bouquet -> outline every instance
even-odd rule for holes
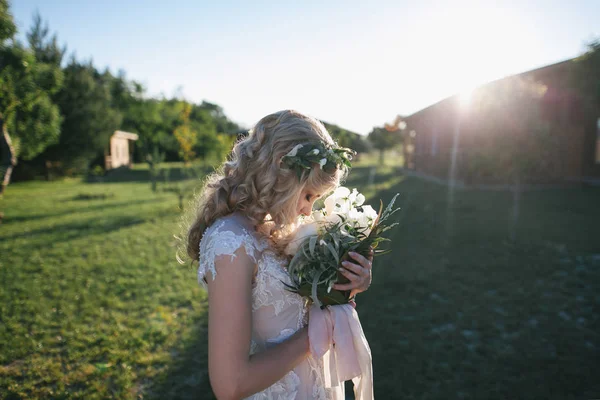
[[[324,208],[315,211],[300,226],[284,252],[293,257],[288,267],[288,273],[291,279],[291,285],[286,285],[288,289],[305,297],[310,297],[314,303],[320,307],[339,304],[347,304],[350,300],[350,291],[331,290],[334,283],[347,283],[348,279],[339,272],[340,264],[349,258],[348,253],[352,251],[367,257],[373,247],[375,256],[386,252],[376,248],[383,241],[389,241],[381,235],[398,224],[386,222],[400,208],[392,209],[398,194],[396,194],[385,210],[380,200],[380,208],[378,213],[369,205],[364,205],[365,197],[355,189],[351,191],[345,187],[338,187],[334,193],[325,199]]]

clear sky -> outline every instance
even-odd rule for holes
[[[38,10],[62,42],[81,60],[92,58],[96,67],[126,70],[128,78],[144,83],[150,94],[172,96],[180,86],[185,98],[197,102],[205,100],[219,104],[230,118],[246,127],[269,113],[290,107],[363,134],[393,119],[398,114],[407,115],[443,98],[487,81],[578,56],[592,38],[600,36],[600,0],[482,0],[356,1],[352,0],[286,1],[112,0],[11,0],[11,8],[22,36],[31,24],[33,13]]]

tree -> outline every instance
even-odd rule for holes
[[[0,147],[2,151],[2,166],[0,170],[2,177],[1,196],[10,182],[12,172],[19,158],[29,160],[43,151],[48,146],[56,141],[59,135],[61,119],[58,107],[52,101],[51,96],[60,88],[63,78],[61,70],[56,64],[36,59],[36,49],[27,49],[14,39],[16,28],[6,0],[0,0],[0,127],[2,134],[0,138]],[[47,32],[46,28],[46,33],[40,32],[36,34],[40,47],[43,47]],[[41,19],[34,27],[41,26]]]
[[[209,102],[203,101],[199,106],[193,107],[197,110],[204,111],[208,112],[208,115],[217,132],[221,132],[231,134],[238,132],[240,130],[240,126],[228,119],[221,107],[215,104]],[[198,114],[194,115],[191,116],[192,120],[197,119]],[[203,120],[206,122],[206,119]]]
[[[110,88],[112,78],[108,72],[100,74],[91,63],[79,63],[73,57],[64,70],[65,77],[64,85],[57,95],[56,99],[64,118],[58,144],[51,146],[45,155],[48,158],[61,161],[66,169],[83,170],[87,168],[90,162],[105,150],[109,143],[109,139],[113,132],[121,126],[121,113],[114,108]]]
[[[180,125],[175,129],[173,133],[180,147],[180,155],[186,164],[189,164],[195,157],[194,147],[198,140],[197,132],[192,129],[190,125],[190,114],[192,109],[191,105],[186,102],[183,102],[180,114]]]
[[[384,156],[385,150],[388,150],[402,143],[402,136],[401,132],[395,131],[389,131],[384,128],[380,127],[374,127],[372,131],[368,135],[368,139],[371,143],[375,149],[379,150],[380,156],[380,164],[384,166]]]
[[[56,33],[49,38],[49,32],[50,32],[47,22],[45,25],[39,13],[35,13],[33,24],[27,36],[29,47],[33,52],[38,62],[52,65],[60,68],[65,54],[66,54],[66,46],[59,46]]]

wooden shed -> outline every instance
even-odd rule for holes
[[[105,155],[105,169],[108,170],[125,166],[129,168],[131,167],[132,159],[132,152],[133,146],[128,145],[130,141],[135,141],[139,138],[137,134],[121,131],[115,131],[110,140],[109,147]]]

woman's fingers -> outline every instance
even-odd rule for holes
[[[361,278],[357,275],[343,268],[340,268],[339,271],[352,282],[355,282]]]
[[[332,289],[342,291],[346,291],[354,289],[356,286],[356,285],[352,283],[349,283],[345,284],[334,284],[332,287]]]
[[[359,275],[363,274],[363,267],[362,267],[359,265],[352,263],[348,261],[344,261],[343,263],[342,261],[342,266],[346,269],[352,272],[357,275]]]
[[[357,261],[360,265],[347,261],[342,262],[343,268],[340,268],[340,273],[350,280],[350,282],[343,284],[333,284],[332,289],[343,291],[351,291],[352,296],[363,291],[367,290],[371,282],[371,261],[367,258],[355,252],[349,252],[350,257]],[[372,248],[368,256],[372,259]]]
[[[347,253],[355,260],[365,268],[370,269],[371,269],[372,266],[370,261],[368,259],[358,253],[352,252]]]

